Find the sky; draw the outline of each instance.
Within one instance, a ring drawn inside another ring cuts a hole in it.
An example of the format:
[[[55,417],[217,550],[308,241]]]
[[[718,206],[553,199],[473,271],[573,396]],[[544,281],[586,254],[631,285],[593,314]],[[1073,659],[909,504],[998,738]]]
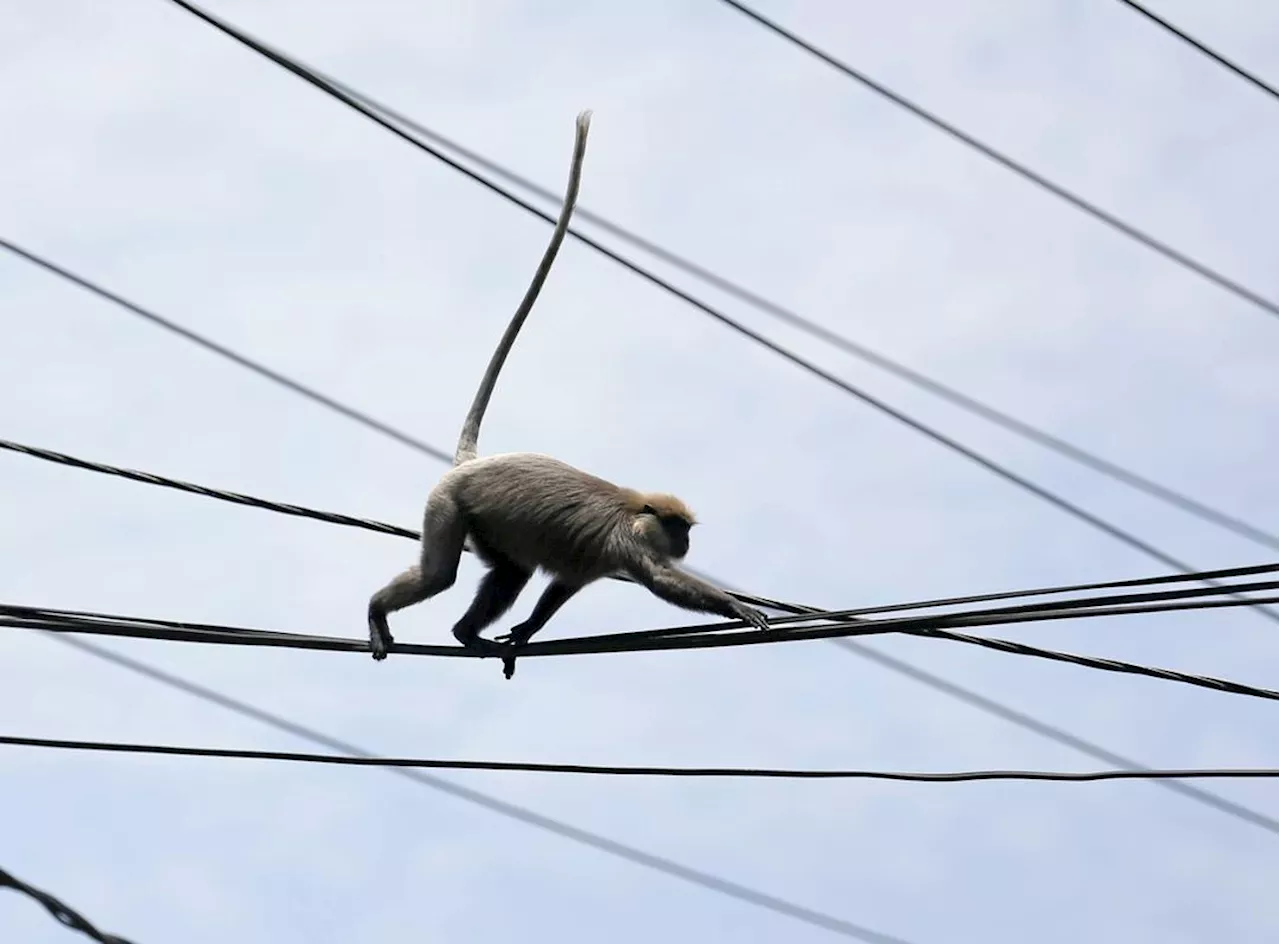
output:
[[[717,3],[216,1],[213,12],[557,192],[563,188],[577,111],[594,109],[580,204],[919,371],[1272,532],[1277,519],[1277,321],[1043,193]],[[163,0],[6,2],[0,21],[0,235],[450,453],[479,376],[544,247],[549,228]],[[481,452],[542,451],[632,487],[679,493],[699,515],[688,563],[733,586],[826,608],[1160,574],[1167,569],[903,427],[570,240],[506,367],[481,433]],[[0,867],[63,898],[102,928],[141,943],[451,940],[824,942],[837,934],[600,852],[383,770],[79,753],[0,749]],[[468,771],[441,780],[906,942],[1276,940],[1277,836],[1149,783],[969,783],[622,780]],[[824,642],[524,661],[510,683],[492,663],[104,639],[102,646],[385,755],[591,763],[901,769],[1095,769],[1106,766]],[[1277,287],[1276,103],[1114,1],[757,2],[763,12],[1048,176],[1274,300]],[[413,526],[443,465],[316,406],[9,255],[0,253],[1,437],[200,483]],[[0,452],[0,601],[360,638],[369,594],[415,558],[411,542],[214,502]],[[922,639],[880,637],[867,645],[1154,767],[1276,766],[1275,704]],[[0,728],[19,735],[288,750],[315,747],[39,635],[0,629]],[[673,281],[826,369],[1203,569],[1267,562],[1276,555],[1023,442],[677,273]],[[1277,634],[1253,613],[1229,611],[1006,626],[996,636],[1277,686]],[[1274,83],[1278,70],[1274,3],[1160,1],[1158,12]],[[585,590],[545,630],[546,638],[685,623],[690,617],[624,584]],[[467,559],[454,590],[392,618],[398,640],[443,643],[480,571]],[[37,944],[76,940],[32,901],[0,894],[0,940]],[[1276,818],[1275,781],[1206,783],[1204,788]],[[533,606],[532,586],[507,622]]]

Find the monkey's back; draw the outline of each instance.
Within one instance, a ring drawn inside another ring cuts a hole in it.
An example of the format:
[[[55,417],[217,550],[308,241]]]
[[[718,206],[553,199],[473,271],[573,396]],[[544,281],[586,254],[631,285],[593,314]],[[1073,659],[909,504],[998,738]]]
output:
[[[493,455],[469,461],[448,472],[438,487],[449,490],[464,516],[478,553],[492,557],[494,551],[531,571],[540,568],[572,580],[589,581],[613,572],[618,567],[617,543],[630,534],[627,493],[616,485],[548,456],[526,453]]]

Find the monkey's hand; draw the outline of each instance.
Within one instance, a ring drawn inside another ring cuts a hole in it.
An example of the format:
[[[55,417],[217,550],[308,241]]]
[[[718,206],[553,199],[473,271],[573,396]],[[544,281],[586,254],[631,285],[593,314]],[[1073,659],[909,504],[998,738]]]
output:
[[[768,620],[762,612],[758,610],[741,603],[736,603],[734,610],[736,617],[746,622],[750,625],[759,630],[767,630],[771,628]]]

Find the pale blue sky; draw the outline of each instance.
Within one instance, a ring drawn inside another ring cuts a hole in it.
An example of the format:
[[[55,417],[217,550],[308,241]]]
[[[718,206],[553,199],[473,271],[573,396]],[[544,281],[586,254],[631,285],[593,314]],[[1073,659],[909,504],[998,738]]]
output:
[[[595,110],[581,203],[919,370],[1273,531],[1277,515],[1277,322],[1016,179],[715,3],[360,3],[218,0],[210,9],[546,185],[561,189],[577,110]],[[541,252],[548,228],[161,0],[7,2],[0,18],[0,232],[189,326],[450,450],[481,369]],[[578,245],[568,243],[507,368],[481,435],[482,451],[541,450],[636,487],[678,492],[701,517],[689,562],[739,587],[826,607],[1150,574],[1162,568],[772,357]],[[816,942],[839,938],[537,831],[375,770],[44,753],[0,750],[0,865],[137,943],[542,940]],[[453,781],[910,942],[1273,941],[1278,933],[1276,836],[1147,784],[964,784],[610,781],[475,772]],[[123,652],[385,754],[590,762],[943,769],[1001,767],[1093,769],[1100,765],[824,644],[528,661],[509,684],[491,664],[110,641]],[[1276,103],[1112,1],[759,2],[762,10],[999,147],[1274,299],[1277,280]],[[255,494],[413,525],[440,465],[309,404],[10,257],[0,258],[1,437]],[[0,601],[360,636],[367,596],[414,557],[409,542],[241,509],[0,453]],[[1272,704],[916,639],[878,639],[873,645],[1154,766],[1277,765],[1277,714]],[[289,749],[307,745],[33,635],[0,630],[0,717],[14,734]],[[1274,555],[1063,462],[702,288],[689,287],[775,339],[1203,568],[1255,563]],[[1277,685],[1277,633],[1240,612],[1052,623],[1002,632],[1042,644]],[[1159,11],[1274,82],[1278,10],[1257,0],[1164,2]],[[599,585],[572,602],[547,632],[567,635],[685,621],[632,587]],[[394,621],[400,639],[443,641],[479,570],[466,562],[457,588]],[[0,895],[0,940],[48,944],[75,939],[30,901]],[[1212,784],[1213,791],[1276,817],[1275,782]]]

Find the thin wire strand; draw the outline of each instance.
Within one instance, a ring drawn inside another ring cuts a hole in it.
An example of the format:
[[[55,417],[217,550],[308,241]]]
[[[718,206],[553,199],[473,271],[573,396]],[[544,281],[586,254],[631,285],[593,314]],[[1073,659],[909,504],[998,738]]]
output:
[[[40,904],[61,924],[84,934],[100,944],[132,944],[123,937],[102,932],[79,913],[51,894],[36,888],[18,879],[4,869],[0,869],[0,888],[7,887],[24,894]]]
[[[387,771],[496,814],[724,896],[869,944],[911,944],[903,939],[795,903],[617,841],[421,770],[392,767]],[[126,670],[304,740],[352,757],[377,758],[375,753],[180,676],[81,639],[51,634],[49,638]],[[1153,783],[1180,783],[1180,781],[1157,781]]]
[[[1273,97],[1280,97],[1280,90],[1223,56],[1141,4],[1131,0],[1120,0],[1120,2],[1183,41],[1220,65]]]
[[[451,462],[452,456],[424,441],[377,419],[367,413],[351,407],[279,372],[137,304],[83,277],[0,236],[0,247],[41,268],[119,306],[154,325],[172,333],[368,428],[443,462]]]
[[[929,783],[948,783],[982,781],[1035,781],[1080,782],[1145,779],[1232,779],[1280,777],[1280,770],[1264,768],[1240,768],[1074,771],[986,770],[946,772],[909,772],[843,769],[790,769],[768,768],[685,767],[635,765],[609,765],[369,757],[326,754],[40,738],[0,735],[0,744],[48,749],[229,759],[269,760],[313,764],[424,769],[475,770],[605,776],[642,776],[692,778],[880,780]]]
[[[575,233],[569,233],[654,284],[660,286],[743,336],[754,340],[774,353],[898,421],[1097,529],[1164,564],[1186,572],[1196,569],[1147,542],[1032,481],[836,376],[749,328],[588,237]],[[553,217],[407,132],[302,66],[298,62],[185,0],[168,0],[214,28],[275,63],[314,87],[337,99],[403,140],[422,150],[517,206],[549,222],[554,222]],[[1273,623],[1278,615],[1264,606],[1256,610],[1269,623]]]
[[[1280,537],[1212,507],[998,409],[865,346],[641,236],[581,206],[574,213],[613,236],[649,254],[749,306],[843,352],[871,364],[970,413],[1164,503],[1268,548],[1280,547]],[[556,193],[434,130],[310,65],[305,66],[318,76],[355,99],[448,150],[546,201],[560,202]]]
[[[726,5],[892,103],[1001,166],[1169,260],[1215,284],[1274,317],[1280,310],[1277,304],[1149,234],[1063,186],[1058,184],[889,88],[790,31],[737,0],[720,0]]]

